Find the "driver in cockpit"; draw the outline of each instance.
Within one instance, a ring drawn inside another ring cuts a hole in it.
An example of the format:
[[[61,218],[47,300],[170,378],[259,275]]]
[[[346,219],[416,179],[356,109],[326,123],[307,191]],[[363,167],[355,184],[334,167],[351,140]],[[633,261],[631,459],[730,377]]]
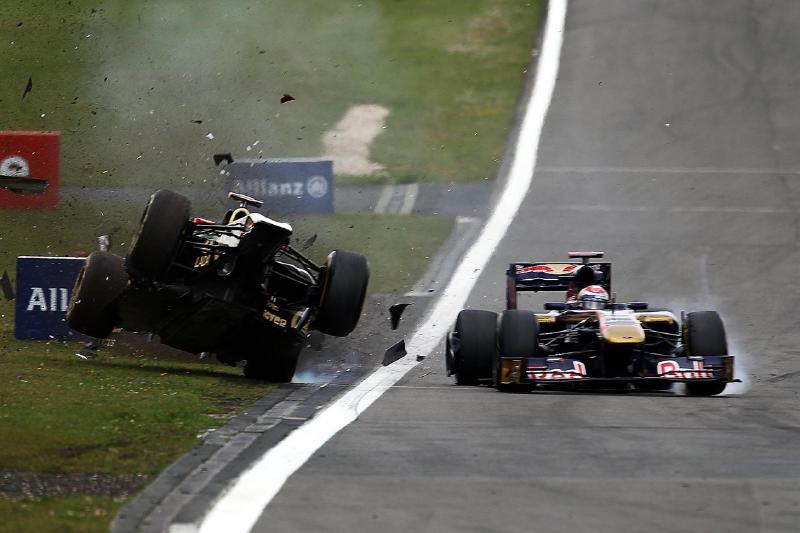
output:
[[[597,276],[595,271],[590,265],[581,265],[573,272],[573,279],[570,283],[566,295],[566,303],[573,303],[577,301],[579,293],[585,288],[597,283]]]

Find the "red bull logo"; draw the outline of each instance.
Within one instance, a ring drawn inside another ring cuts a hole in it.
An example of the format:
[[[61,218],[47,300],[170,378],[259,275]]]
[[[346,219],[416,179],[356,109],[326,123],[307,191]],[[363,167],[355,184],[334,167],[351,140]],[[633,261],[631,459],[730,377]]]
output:
[[[693,368],[689,369],[680,367],[679,363],[675,361],[662,361],[657,364],[657,372],[660,377],[679,379],[707,379],[714,378],[714,372],[709,370],[704,370],[703,361],[693,361]]]
[[[534,265],[528,266],[518,265],[516,266],[518,274],[535,273],[554,273],[554,269],[547,265]]]
[[[565,380],[582,379],[587,376],[586,368],[583,362],[579,361],[573,361],[573,369],[559,369],[537,370],[528,369],[528,378],[534,380]]]

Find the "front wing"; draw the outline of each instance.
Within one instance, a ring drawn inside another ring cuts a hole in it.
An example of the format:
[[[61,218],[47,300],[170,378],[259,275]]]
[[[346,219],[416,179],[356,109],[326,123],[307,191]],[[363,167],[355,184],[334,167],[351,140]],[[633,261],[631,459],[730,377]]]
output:
[[[700,358],[680,357],[661,357],[646,361],[641,375],[616,377],[590,376],[585,365],[582,361],[575,359],[535,357],[529,358],[501,358],[500,365],[499,385],[524,384],[574,384],[585,383],[590,384],[617,383],[623,382],[632,383],[651,381],[688,382],[706,382],[724,380],[728,382],[734,382],[734,356],[708,356]]]

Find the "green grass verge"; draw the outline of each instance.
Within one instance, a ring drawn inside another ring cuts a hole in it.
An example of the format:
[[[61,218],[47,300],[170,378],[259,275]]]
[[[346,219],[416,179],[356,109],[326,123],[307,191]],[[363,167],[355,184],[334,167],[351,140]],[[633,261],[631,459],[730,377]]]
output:
[[[122,350],[105,350],[99,359],[87,361],[76,358],[79,343],[47,342],[27,342],[14,340],[4,319],[0,340],[0,459],[2,470],[10,472],[140,474],[144,483],[199,442],[198,434],[221,425],[243,408],[265,394],[273,385],[242,379],[239,369],[213,364],[160,359],[150,356],[119,355]],[[0,499],[0,531],[104,531],[115,514],[137,489],[129,485],[125,493],[113,497],[95,494],[67,493],[38,497]]]
[[[75,533],[108,531],[109,522],[124,504],[123,499],[104,496],[84,495],[70,495],[57,497],[27,498],[22,500],[6,501],[0,500],[0,532],[17,533],[23,532],[54,533],[71,532]]]
[[[221,365],[160,359],[149,356],[133,357],[105,350],[99,359],[88,361],[77,358],[78,343],[11,341],[5,331],[2,336],[0,379],[0,418],[3,430],[0,434],[0,463],[5,470],[47,472],[93,472],[119,474],[155,474],[197,442],[198,432],[221,424],[239,408],[263,395],[272,385],[241,378],[241,369]]]
[[[62,177],[66,183],[120,186],[124,183],[174,183],[216,175],[209,157],[216,151],[231,151],[238,156],[292,157],[321,155],[321,136],[354,104],[379,104],[391,109],[385,130],[374,143],[371,159],[387,167],[389,178],[400,181],[492,179],[510,126],[544,2],[540,0],[463,0],[448,2],[382,0],[355,2],[348,0],[308,0],[287,4],[281,1],[202,2],[127,0],[5,0],[0,15],[0,68],[5,76],[0,92],[1,128],[63,131]],[[33,91],[21,100],[29,75],[33,80]],[[280,96],[291,93],[297,101],[281,105]]]

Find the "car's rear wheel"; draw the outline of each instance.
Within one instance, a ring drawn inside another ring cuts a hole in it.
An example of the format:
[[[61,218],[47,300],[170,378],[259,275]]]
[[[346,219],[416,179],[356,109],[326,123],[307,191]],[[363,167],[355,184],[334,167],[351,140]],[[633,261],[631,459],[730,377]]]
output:
[[[726,334],[722,320],[716,310],[687,313],[684,328],[684,339],[689,355],[702,357],[727,355],[728,351]],[[722,393],[726,386],[726,381],[720,380],[712,382],[686,382],[687,394],[695,396],[710,396]]]
[[[303,343],[298,339],[275,339],[270,342],[267,353],[252,357],[247,359],[244,368],[244,374],[247,378],[267,381],[275,383],[286,383],[291,381],[294,375]]]
[[[128,262],[128,266],[134,273],[156,279],[162,278],[171,264],[176,253],[188,223],[190,212],[190,201],[185,197],[172,191],[162,189],[153,194],[147,204],[138,227],[132,237]]]
[[[118,298],[126,289],[129,279],[125,271],[123,258],[107,252],[93,252],[87,259],[77,278],[71,297],[66,317],[68,326],[78,332],[97,338],[105,338],[111,333],[118,319],[116,305]]]
[[[328,256],[322,279],[322,295],[314,323],[315,329],[326,334],[341,337],[349,335],[358,324],[366,294],[369,278],[369,269],[367,260],[363,255],[347,251],[338,250],[333,252]]]
[[[506,310],[501,314],[499,329],[499,350],[495,355],[493,367],[493,383],[498,390],[511,390],[519,387],[514,385],[504,385],[500,383],[501,365],[501,357],[510,357],[525,358],[534,356],[539,352],[538,339],[538,321],[535,313],[528,310]]]
[[[453,354],[453,364],[456,383],[460,385],[477,385],[481,379],[490,379],[492,375],[492,368],[497,348],[497,313],[479,310],[462,310],[457,317],[455,329],[458,345]]]

